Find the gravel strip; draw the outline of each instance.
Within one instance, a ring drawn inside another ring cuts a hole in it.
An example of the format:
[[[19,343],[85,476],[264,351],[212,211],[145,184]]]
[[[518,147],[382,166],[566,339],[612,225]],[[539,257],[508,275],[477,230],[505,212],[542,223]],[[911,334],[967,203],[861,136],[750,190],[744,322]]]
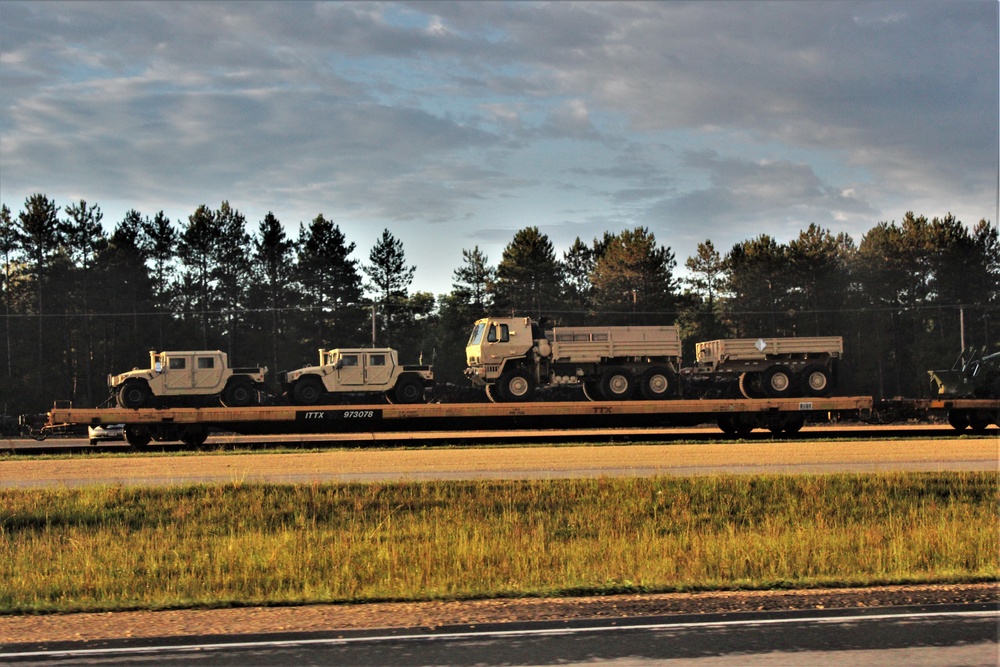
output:
[[[763,591],[741,591],[581,597],[322,605],[214,609],[0,616],[0,644],[78,641],[85,642],[117,638],[139,638],[280,633],[400,627],[428,627],[522,621],[542,621],[658,615],[813,609],[859,608],[960,603],[1000,603],[1000,582],[956,585],[920,585],[838,589]]]

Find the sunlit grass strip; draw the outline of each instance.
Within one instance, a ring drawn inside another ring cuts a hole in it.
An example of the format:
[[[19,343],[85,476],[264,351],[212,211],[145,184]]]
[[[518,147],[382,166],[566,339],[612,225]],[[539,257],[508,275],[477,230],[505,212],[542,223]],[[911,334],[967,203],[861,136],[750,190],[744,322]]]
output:
[[[666,478],[577,480],[285,485],[236,484],[174,488],[92,488],[57,490],[0,490],[0,612],[10,612],[480,597],[706,589],[792,587],[996,579],[1000,573],[1000,489],[996,473],[935,473],[919,474]]]

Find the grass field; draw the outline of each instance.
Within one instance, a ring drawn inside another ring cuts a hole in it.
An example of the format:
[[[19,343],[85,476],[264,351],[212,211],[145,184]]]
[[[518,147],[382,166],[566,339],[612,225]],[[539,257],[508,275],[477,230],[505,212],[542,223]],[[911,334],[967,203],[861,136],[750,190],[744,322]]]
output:
[[[584,480],[285,485],[235,484],[161,488],[93,487],[78,489],[0,490],[0,613],[512,596],[708,589],[796,587],[994,580],[1000,575],[1000,479],[996,473],[901,473],[877,475],[667,477]]]

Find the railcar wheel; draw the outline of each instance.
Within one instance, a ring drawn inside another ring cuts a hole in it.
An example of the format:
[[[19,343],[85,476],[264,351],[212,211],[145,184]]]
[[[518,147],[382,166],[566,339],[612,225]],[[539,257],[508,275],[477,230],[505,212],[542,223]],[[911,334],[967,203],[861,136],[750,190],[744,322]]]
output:
[[[955,430],[962,431],[970,426],[969,413],[963,410],[957,410],[953,409],[948,412],[948,422]]]
[[[641,392],[644,398],[651,400],[661,400],[671,398],[677,394],[676,377],[672,370],[666,367],[653,367],[645,372],[642,377],[641,384]]]
[[[424,396],[424,389],[422,381],[413,377],[404,376],[399,379],[394,390],[395,397],[400,404],[411,404],[423,402]]]
[[[500,395],[503,400],[515,402],[522,402],[530,399],[535,388],[533,379],[526,370],[518,369],[503,374],[499,379],[498,386]]]
[[[311,376],[305,376],[296,381],[292,389],[292,398],[295,403],[299,405],[314,405],[318,403],[325,392],[325,389],[318,378]]]
[[[813,364],[806,367],[801,375],[801,385],[804,395],[811,397],[820,397],[829,395],[832,385],[832,376],[829,370],[825,367],[817,364]]]
[[[133,448],[142,448],[147,446],[152,440],[152,435],[145,427],[126,424],[123,430],[124,437],[127,443]]]
[[[149,403],[151,396],[151,392],[148,386],[142,382],[134,380],[124,382],[118,394],[118,402],[121,407],[128,409],[139,409],[145,407]]]
[[[974,411],[969,416],[969,426],[973,432],[979,434],[985,432],[991,423],[991,419],[984,413]]]
[[[226,387],[223,393],[222,401],[225,407],[244,407],[252,405],[257,402],[257,398],[256,391],[251,382],[245,379],[237,379],[230,382]]]
[[[765,395],[770,398],[785,398],[790,396],[795,392],[796,386],[792,372],[786,367],[782,365],[776,365],[770,367],[764,371],[761,377],[761,387]]]
[[[209,432],[207,427],[203,426],[191,426],[184,430],[179,438],[186,446],[194,448],[199,448],[206,442]]]
[[[731,437],[738,437],[742,438],[748,436],[756,426],[756,422],[752,416],[741,414],[732,414],[728,415],[720,415],[717,419],[717,423],[721,430],[727,435]]]
[[[602,396],[607,400],[626,400],[630,398],[634,390],[633,378],[627,369],[619,367],[607,369],[602,376],[600,386]]]

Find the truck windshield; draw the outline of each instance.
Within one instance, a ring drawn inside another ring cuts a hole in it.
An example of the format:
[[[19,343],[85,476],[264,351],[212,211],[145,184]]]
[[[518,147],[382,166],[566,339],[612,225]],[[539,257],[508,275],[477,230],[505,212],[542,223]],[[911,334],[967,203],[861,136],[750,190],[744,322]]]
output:
[[[469,340],[467,346],[471,346],[480,344],[482,340],[483,333],[485,329],[485,323],[477,323],[474,328]]]

